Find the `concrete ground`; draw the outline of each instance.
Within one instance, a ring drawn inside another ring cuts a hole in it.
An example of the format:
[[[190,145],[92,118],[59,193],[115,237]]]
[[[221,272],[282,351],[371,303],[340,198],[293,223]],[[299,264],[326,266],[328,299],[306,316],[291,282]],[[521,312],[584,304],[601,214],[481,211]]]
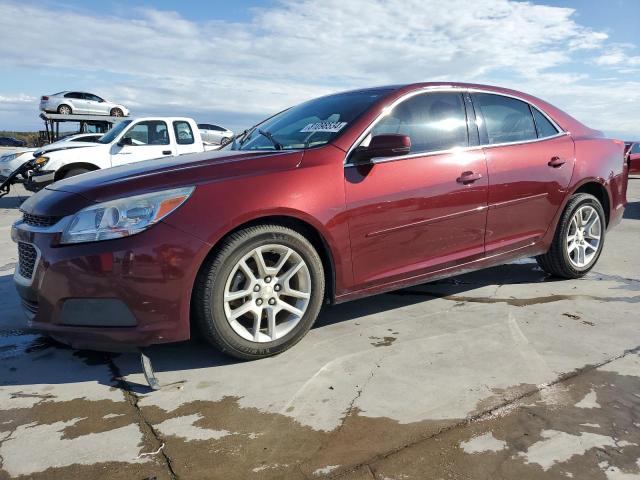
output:
[[[266,479],[270,478],[417,479],[640,479],[640,257],[637,250],[640,233],[640,179],[631,179],[624,222],[607,236],[604,253],[592,273],[578,281],[556,281],[545,276],[530,259],[483,271],[325,309],[316,327],[293,349],[277,357],[253,362],[235,362],[197,341],[155,347],[149,350],[163,388],[151,394],[146,386],[135,354],[112,355],[67,349],[25,330],[11,278],[17,255],[9,239],[9,224],[18,217],[19,195],[0,198],[0,340],[0,479],[21,477],[39,479]]]

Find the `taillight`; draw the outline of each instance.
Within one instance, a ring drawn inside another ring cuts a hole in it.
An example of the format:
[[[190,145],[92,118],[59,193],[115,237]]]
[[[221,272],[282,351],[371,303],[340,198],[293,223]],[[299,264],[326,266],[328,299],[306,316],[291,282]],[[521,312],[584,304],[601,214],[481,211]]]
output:
[[[47,96],[42,96],[41,99],[42,101],[46,101],[50,98]]]

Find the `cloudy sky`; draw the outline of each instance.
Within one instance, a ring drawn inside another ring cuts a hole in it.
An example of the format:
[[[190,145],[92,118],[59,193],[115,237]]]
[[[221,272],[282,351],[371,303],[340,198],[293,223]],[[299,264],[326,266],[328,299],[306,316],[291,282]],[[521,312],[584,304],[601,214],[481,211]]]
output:
[[[156,1],[134,0],[112,2],[0,0],[0,129],[35,130],[42,128],[37,112],[39,96],[63,90],[85,90],[128,105],[134,114],[179,114],[237,129],[247,127],[261,118],[297,102],[334,91],[385,84],[435,80],[479,82],[506,86],[535,94],[568,111],[586,124],[621,138],[640,138],[640,0],[542,0],[530,3],[501,0],[370,0]]]

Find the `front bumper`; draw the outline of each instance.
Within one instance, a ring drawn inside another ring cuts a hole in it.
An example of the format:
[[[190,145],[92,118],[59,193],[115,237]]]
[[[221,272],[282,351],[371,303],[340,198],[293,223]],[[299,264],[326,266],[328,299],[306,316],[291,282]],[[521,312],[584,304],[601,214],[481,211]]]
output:
[[[55,171],[35,171],[30,175],[29,175],[28,179],[24,181],[24,185],[27,190],[34,192],[38,191],[53,183],[55,179]]]
[[[200,264],[209,249],[204,242],[162,222],[139,234],[120,239],[72,245],[57,245],[66,218],[56,225],[47,228],[33,227],[21,221],[13,225],[12,234],[13,241],[33,246],[35,259],[32,276],[21,275],[22,257],[16,269],[14,279],[31,327],[74,347],[111,351],[124,351],[153,344],[186,340],[190,336],[189,313],[192,286]]]

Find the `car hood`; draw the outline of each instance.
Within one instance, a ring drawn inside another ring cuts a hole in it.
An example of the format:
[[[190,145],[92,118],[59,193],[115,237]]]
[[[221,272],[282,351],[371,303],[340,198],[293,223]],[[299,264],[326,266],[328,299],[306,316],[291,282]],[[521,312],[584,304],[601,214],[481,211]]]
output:
[[[95,202],[103,201],[161,190],[221,181],[228,178],[235,178],[240,176],[259,175],[269,172],[296,168],[302,160],[303,150],[284,152],[262,151],[255,152],[239,151],[210,151],[173,157],[165,157],[91,172],[54,183],[45,188],[51,191],[56,191],[76,194]]]
[[[76,142],[70,143],[70,142],[65,145],[55,145],[57,146],[52,145],[46,146],[38,150],[36,153],[37,157],[41,154],[54,152],[58,151],[78,148],[91,147],[95,147],[99,145],[94,142]]]

